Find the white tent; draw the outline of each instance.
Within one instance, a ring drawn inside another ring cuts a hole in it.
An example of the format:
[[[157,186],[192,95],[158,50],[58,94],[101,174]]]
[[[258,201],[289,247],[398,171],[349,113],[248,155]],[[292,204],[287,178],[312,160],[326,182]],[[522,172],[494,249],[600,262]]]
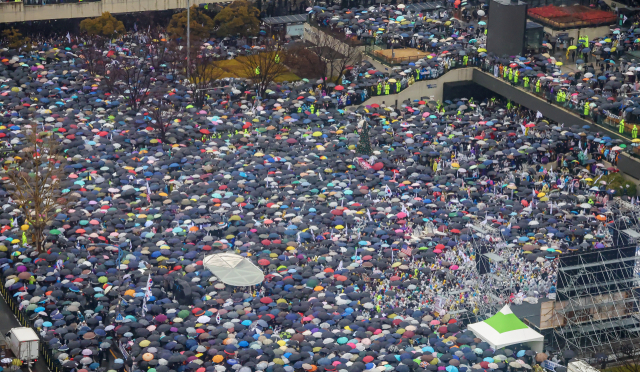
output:
[[[543,348],[544,336],[535,331],[519,320],[515,314],[514,315],[507,304],[495,315],[487,320],[469,325],[467,328],[472,331],[477,337],[490,344],[491,348],[498,349],[520,343],[529,345],[531,349],[539,352],[543,352]]]
[[[236,286],[250,286],[258,284],[264,280],[264,273],[250,261],[239,255],[231,253],[220,253],[211,255],[205,257],[203,261],[204,266],[211,271],[214,275],[218,277],[220,281],[226,284]]]

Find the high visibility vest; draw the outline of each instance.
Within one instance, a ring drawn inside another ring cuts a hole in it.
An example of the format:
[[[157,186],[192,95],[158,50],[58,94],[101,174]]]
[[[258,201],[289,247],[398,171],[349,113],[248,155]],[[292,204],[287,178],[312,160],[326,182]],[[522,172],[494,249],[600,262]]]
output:
[[[635,124],[632,130],[632,138],[635,139],[637,138],[638,130],[636,125]]]
[[[529,77],[525,77],[523,78],[524,82],[524,87],[527,88],[529,87]]]
[[[589,102],[585,103],[584,108],[584,112],[583,112],[585,116],[588,116],[589,114],[589,103],[587,103]]]
[[[624,133],[624,119],[622,119],[619,124],[619,133]]]
[[[260,69],[258,65],[255,69],[255,75],[260,75]]]
[[[274,60],[277,65],[280,61],[280,57],[279,54],[276,54]]]
[[[541,83],[539,79],[536,83],[536,92],[540,93],[538,92],[540,92]]]

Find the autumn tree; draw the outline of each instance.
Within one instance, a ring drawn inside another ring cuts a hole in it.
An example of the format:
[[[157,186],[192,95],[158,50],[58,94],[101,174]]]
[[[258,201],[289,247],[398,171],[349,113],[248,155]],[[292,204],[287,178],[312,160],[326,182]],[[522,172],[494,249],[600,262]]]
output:
[[[83,19],[80,24],[80,30],[87,33],[92,36],[95,35],[99,35],[107,37],[111,37],[115,34],[120,34],[125,32],[125,28],[122,21],[117,20],[115,17],[108,12],[104,12],[100,17]]]
[[[324,61],[322,61],[318,55],[308,48],[306,44],[302,42],[296,42],[287,48],[285,55],[285,65],[288,67],[299,76],[310,79],[318,79],[324,76],[325,69],[324,66]]]
[[[20,49],[24,47],[30,43],[30,38],[24,37],[19,31],[14,28],[9,28],[11,29],[6,29],[2,31],[2,38],[6,40],[6,45],[11,49]]]
[[[198,10],[197,6],[192,6],[190,10],[190,22],[189,26],[190,30],[190,37],[196,39],[205,39],[210,36],[210,32],[213,28],[213,21],[209,16]],[[180,13],[174,14],[167,28],[167,32],[174,38],[181,38],[186,37],[187,19],[187,12],[186,10]]]
[[[242,66],[246,77],[255,84],[256,89],[260,95],[264,94],[270,84],[287,73],[288,70],[283,63],[284,53],[278,45],[272,44],[268,44],[264,51],[257,53],[241,57],[236,59]]]
[[[235,36],[235,35],[248,36],[256,35],[259,31],[259,20],[260,10],[253,6],[251,2],[244,0],[236,0],[221,10],[215,17],[213,21],[216,28],[216,35],[220,37]]]
[[[64,160],[53,133],[48,131],[38,132],[30,130],[23,141],[27,144],[18,151],[17,164],[4,172],[9,184],[8,192],[25,221],[26,235],[31,235],[31,242],[39,252],[44,252],[45,232],[58,210],[64,210],[67,203],[60,187],[60,181],[64,176],[59,162]]]

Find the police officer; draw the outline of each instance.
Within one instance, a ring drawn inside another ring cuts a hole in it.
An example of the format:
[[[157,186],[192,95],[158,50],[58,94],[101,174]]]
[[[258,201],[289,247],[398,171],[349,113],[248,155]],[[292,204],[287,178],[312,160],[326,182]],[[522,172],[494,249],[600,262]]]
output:
[[[536,93],[540,93],[541,83],[539,78],[536,83]]]
[[[588,102],[585,102],[584,107],[583,113],[585,118],[587,118],[589,116],[589,112],[590,106]]]
[[[624,119],[621,119],[619,125],[619,133],[624,133],[625,126],[624,125]]]
[[[524,88],[529,88],[529,77],[525,76],[523,79],[524,84]]]
[[[637,138],[638,130],[636,125],[634,124],[632,131],[632,138],[635,139]]]

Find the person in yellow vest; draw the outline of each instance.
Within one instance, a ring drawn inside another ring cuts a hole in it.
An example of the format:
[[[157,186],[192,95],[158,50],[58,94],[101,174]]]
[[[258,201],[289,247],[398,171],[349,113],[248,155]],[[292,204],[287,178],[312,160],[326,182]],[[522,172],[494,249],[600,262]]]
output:
[[[390,92],[390,87],[389,83],[386,83],[385,86],[385,95],[388,95]]]
[[[381,95],[382,91],[382,84],[379,82],[377,86],[377,94],[378,96]]]
[[[255,69],[255,71],[254,71],[256,76],[260,75],[260,68],[258,65]]]
[[[280,63],[280,58],[279,54],[276,54],[274,60],[276,64]]]
[[[588,102],[585,102],[584,107],[583,114],[585,118],[588,118],[589,114],[589,112],[590,106]]]
[[[518,84],[518,77],[520,73],[517,69],[514,74],[514,80],[513,84],[517,86]]]
[[[638,132],[637,126],[634,124],[632,131],[632,138],[635,139],[637,138]]]
[[[512,82],[513,82],[513,69],[509,69],[509,81]]]
[[[539,78],[536,82],[536,93],[540,93],[541,83]]]
[[[530,81],[529,77],[526,76],[523,78],[524,88],[528,89],[529,87],[529,79]]]
[[[620,134],[624,133],[625,126],[624,123],[624,119],[621,119],[619,125],[619,132]]]

